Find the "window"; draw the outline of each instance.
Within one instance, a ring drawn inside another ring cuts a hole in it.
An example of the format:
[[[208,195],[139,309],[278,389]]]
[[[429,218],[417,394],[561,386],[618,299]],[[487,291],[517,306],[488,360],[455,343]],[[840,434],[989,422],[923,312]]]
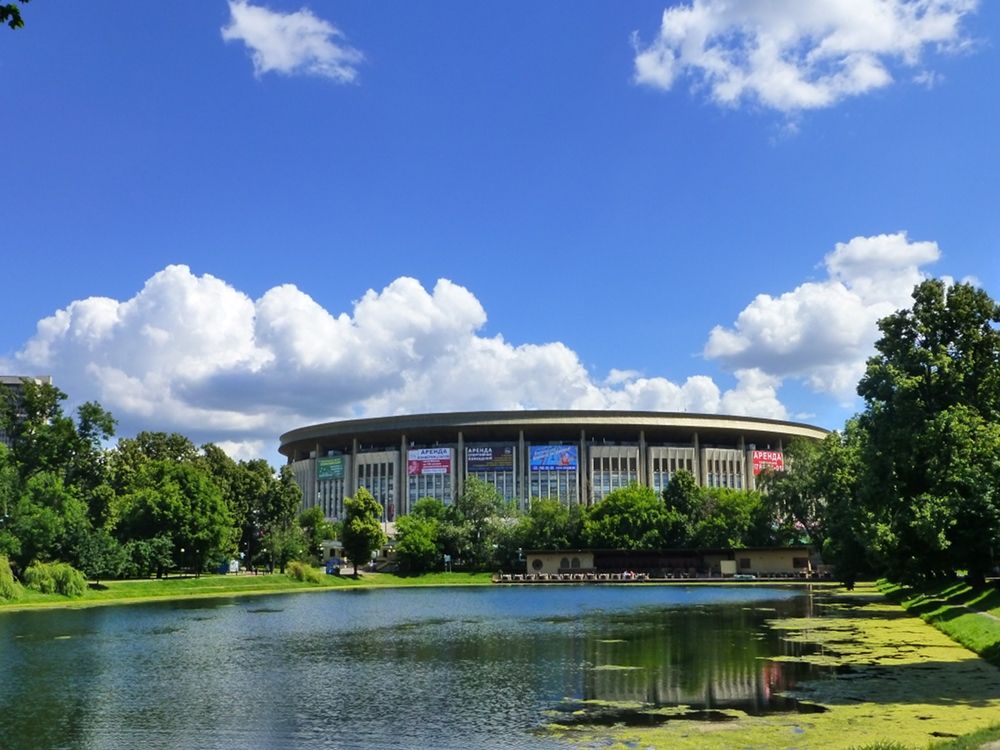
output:
[[[570,565],[568,558],[565,557],[561,559],[560,564],[560,568],[563,569],[567,569],[571,566]]]
[[[739,566],[741,570],[751,569],[751,562],[750,558],[739,558]]]
[[[794,568],[798,569],[803,568],[809,568],[809,562],[808,558],[802,557],[794,557],[792,563]]]
[[[540,558],[535,558],[532,562],[532,568],[537,571],[542,569],[543,563]]]
[[[579,569],[580,567],[580,560],[578,557],[574,557],[573,559],[572,557],[571,565],[572,569]]]

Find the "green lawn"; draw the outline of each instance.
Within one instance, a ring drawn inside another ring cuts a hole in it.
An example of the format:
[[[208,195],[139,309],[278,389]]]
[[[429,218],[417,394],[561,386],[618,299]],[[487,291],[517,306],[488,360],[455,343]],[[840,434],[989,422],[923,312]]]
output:
[[[919,588],[908,588],[882,581],[880,585],[882,592],[891,600],[898,603],[909,612],[920,617],[940,630],[957,642],[976,653],[995,666],[1000,667],[1000,589],[995,584],[983,587],[973,587],[963,581],[951,581],[929,584]]]
[[[431,573],[419,576],[402,576],[380,573],[361,573],[357,579],[347,575],[341,577],[324,575],[320,584],[298,582],[283,574],[275,573],[257,575],[230,575],[174,576],[162,579],[107,581],[88,589],[82,597],[71,599],[57,594],[41,594],[27,589],[21,598],[12,602],[0,602],[0,611],[16,609],[42,607],[90,606],[103,604],[137,602],[154,599],[252,595],[367,587],[486,585],[490,583],[490,573]]]

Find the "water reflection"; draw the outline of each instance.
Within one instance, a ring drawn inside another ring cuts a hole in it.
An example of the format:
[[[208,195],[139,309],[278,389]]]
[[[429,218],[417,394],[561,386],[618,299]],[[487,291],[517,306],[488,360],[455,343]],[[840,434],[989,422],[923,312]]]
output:
[[[97,609],[0,614],[0,736],[4,750],[44,747],[89,748],[424,748],[532,748],[561,747],[533,731],[551,720],[550,709],[586,701],[627,701],[655,707],[683,705],[688,718],[717,718],[720,708],[739,708],[750,713],[802,709],[774,696],[806,676],[768,658],[802,646],[783,642],[763,625],[766,619],[809,614],[811,598],[795,590],[583,586],[376,591],[143,605]]]

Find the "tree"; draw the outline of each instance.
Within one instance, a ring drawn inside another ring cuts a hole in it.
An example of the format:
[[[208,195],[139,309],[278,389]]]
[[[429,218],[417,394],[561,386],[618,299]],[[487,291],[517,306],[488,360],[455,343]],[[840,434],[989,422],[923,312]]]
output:
[[[572,523],[570,508],[563,505],[559,500],[551,498],[536,498],[531,501],[529,511],[518,522],[518,538],[520,546],[524,549],[547,550],[570,549],[579,543],[579,526]],[[576,514],[578,522],[580,514]]]
[[[89,530],[82,539],[77,551],[77,567],[89,579],[98,584],[101,579],[116,578],[121,574],[126,564],[125,552],[119,542],[105,529]]]
[[[440,559],[438,544],[438,534],[440,523],[436,518],[412,514],[400,517],[396,523],[396,552],[400,558],[403,569],[408,572],[422,572],[434,568]]]
[[[864,512],[870,515],[868,542],[888,574],[898,579],[911,580],[949,574],[964,568],[973,579],[982,579],[992,563],[991,540],[1000,536],[1000,439],[1000,307],[985,292],[967,284],[947,285],[941,280],[928,280],[915,287],[912,308],[896,312],[878,322],[882,335],[857,390],[867,403],[858,425],[866,433],[859,491]]]
[[[360,487],[353,498],[344,498],[345,518],[342,531],[344,551],[351,560],[354,567],[354,575],[357,576],[358,561],[368,561],[372,552],[380,548],[388,541],[381,527],[382,507],[366,488]]]
[[[611,549],[657,549],[665,547],[668,539],[672,538],[675,528],[683,522],[683,517],[675,510],[668,508],[652,488],[633,484],[628,487],[613,490],[587,512],[583,522],[583,540],[588,547]]]
[[[0,24],[6,23],[12,29],[23,28],[24,25],[20,9],[16,3],[5,3],[0,5]],[[30,1],[28,0],[18,0],[23,5]]]
[[[71,488],[67,488],[59,476],[42,471],[31,476],[17,499],[6,525],[7,532],[0,541],[8,548],[0,550],[6,552],[22,571],[33,562],[72,559],[76,543],[85,533],[88,527],[86,506]]]
[[[484,569],[492,567],[499,526],[505,522],[501,519],[506,518],[504,502],[496,487],[475,477],[469,477],[466,481],[462,494],[458,497],[456,504],[449,509],[448,522],[453,528],[444,530],[445,537],[457,543],[457,551],[464,564],[474,569]]]
[[[61,404],[68,396],[55,386],[24,378],[20,390],[5,390],[0,402],[0,426],[7,434],[11,443],[11,459],[20,481],[24,482],[32,475],[42,472],[58,475],[70,486],[77,486],[86,491],[94,488],[104,481],[104,457],[101,443],[114,435],[115,419],[96,402],[87,402],[79,407],[77,424],[63,413]]]
[[[821,549],[824,561],[834,566],[842,580],[849,582],[871,571],[868,538],[873,527],[870,517],[859,501],[859,476],[864,432],[859,429],[856,420],[849,420],[842,432],[833,432],[821,442],[793,440],[786,452],[787,471],[764,474],[761,481],[780,521],[779,532],[785,532],[791,519],[791,532],[801,528],[808,541]],[[786,538],[780,541],[787,543],[795,540]]]
[[[135,483],[135,490],[123,499],[122,520],[118,531],[127,539],[150,539],[168,534],[174,546],[173,559],[175,565],[202,572],[211,558],[230,553],[234,545],[232,518],[219,490],[206,473],[194,465],[163,460],[152,460],[141,468]]]
[[[322,546],[324,541],[335,539],[337,535],[337,526],[326,519],[321,508],[316,505],[305,510],[299,515],[298,524],[302,530],[308,555],[318,561],[322,553]]]
[[[773,543],[771,536],[771,517],[762,501],[760,493],[724,488],[702,488],[700,505],[696,508],[690,524],[692,546],[703,548],[736,548],[750,546],[766,546]]]
[[[666,507],[676,512],[682,520],[673,527],[670,538],[666,540],[666,546],[681,548],[690,546],[693,533],[694,515],[701,505],[701,489],[692,473],[682,469],[672,475],[669,482],[663,491],[663,499]]]

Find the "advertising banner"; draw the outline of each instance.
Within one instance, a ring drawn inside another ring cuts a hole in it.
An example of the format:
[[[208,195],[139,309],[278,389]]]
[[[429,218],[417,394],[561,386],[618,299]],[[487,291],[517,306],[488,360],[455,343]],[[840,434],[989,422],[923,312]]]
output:
[[[753,474],[757,477],[763,470],[784,471],[784,462],[783,453],[778,451],[768,451],[754,450],[752,453],[752,460]]]
[[[529,461],[531,471],[577,470],[578,447],[574,445],[546,445],[542,446],[530,446]]]
[[[407,452],[407,475],[416,476],[436,474],[447,474],[451,472],[453,452],[451,448],[428,448],[424,449],[412,449]]]
[[[344,456],[335,456],[333,457],[322,457],[317,459],[317,479],[321,481],[324,480],[338,480],[344,478]]]
[[[468,446],[466,450],[467,468],[470,473],[479,472],[512,472],[514,467],[514,445],[490,445],[488,446]]]

